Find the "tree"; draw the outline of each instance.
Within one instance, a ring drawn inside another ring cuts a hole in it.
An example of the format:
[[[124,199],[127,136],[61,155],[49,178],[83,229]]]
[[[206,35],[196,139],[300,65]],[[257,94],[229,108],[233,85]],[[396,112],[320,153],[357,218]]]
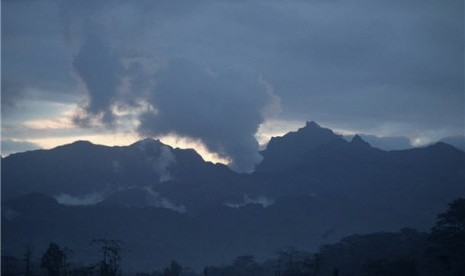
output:
[[[252,267],[250,266],[254,266],[258,265],[256,264],[254,256],[250,255],[245,255],[236,257],[233,262],[233,266],[243,268]]]
[[[439,215],[436,225],[432,230],[429,239],[429,245],[428,252],[439,264],[443,270],[445,270],[448,275],[465,275],[465,198],[460,198],[449,204],[449,208],[446,212]]]
[[[121,252],[121,241],[103,238],[101,239],[96,239],[92,240],[92,244],[99,244],[101,247],[100,251],[102,255],[102,260],[98,263],[99,271],[100,276],[112,276],[121,275],[121,269],[120,265],[121,257],[120,250]]]
[[[41,267],[46,269],[49,276],[59,276],[65,274],[64,272],[66,261],[66,251],[61,249],[58,245],[54,243],[50,243],[49,247],[42,257],[41,262]]]
[[[25,271],[25,275],[28,276],[32,275],[33,274],[32,265],[32,248],[31,246],[27,246],[26,249],[24,256],[24,260],[26,265]]]
[[[438,231],[442,232],[446,231],[454,235],[458,235],[463,236],[465,232],[465,198],[460,198],[449,204],[449,209],[444,213],[438,215],[438,220],[435,226],[432,231],[437,233]]]
[[[291,247],[292,248],[288,248],[282,249],[277,252],[278,257],[277,261],[277,265],[275,269],[275,274],[278,275],[302,275],[300,276],[315,275],[318,269],[317,256],[315,256],[306,252],[299,251]]]
[[[173,260],[170,265],[169,267],[165,268],[164,273],[163,271],[163,276],[180,276],[182,271],[182,267],[180,264]]]
[[[392,259],[384,258],[386,259],[372,260],[368,260],[363,264],[362,275],[367,275],[388,276],[392,275],[401,276],[414,276],[419,275],[417,271],[417,266],[415,261],[407,259]]]

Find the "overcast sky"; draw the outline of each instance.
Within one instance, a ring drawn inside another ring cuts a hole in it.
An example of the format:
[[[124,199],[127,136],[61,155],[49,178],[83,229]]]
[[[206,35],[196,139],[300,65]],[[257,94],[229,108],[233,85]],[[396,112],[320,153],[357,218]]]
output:
[[[124,145],[144,136],[159,137],[174,145],[193,145],[213,154],[206,158],[230,160],[232,167],[240,171],[249,171],[261,159],[257,149],[271,136],[297,129],[310,120],[343,133],[362,133],[379,136],[405,136],[416,146],[446,137],[464,135],[464,4],[462,0],[393,0],[385,1],[357,0],[261,1],[257,0],[191,1],[186,0],[94,1],[3,0],[2,5],[2,154],[38,147],[50,147],[80,139],[111,145]]]

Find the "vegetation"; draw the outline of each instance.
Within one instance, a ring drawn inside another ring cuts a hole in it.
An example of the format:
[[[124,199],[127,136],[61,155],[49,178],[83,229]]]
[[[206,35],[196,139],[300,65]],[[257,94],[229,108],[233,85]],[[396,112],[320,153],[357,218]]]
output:
[[[432,230],[431,234],[428,240],[428,247],[427,252],[429,257],[435,260],[436,267],[433,267],[437,272],[446,275],[465,275],[465,198],[461,198],[449,204],[449,208],[447,212],[439,215],[436,225]]]
[[[205,267],[204,275],[212,276],[271,275],[289,276],[308,275],[358,275],[369,276],[373,275],[382,276],[386,275],[409,276],[425,275],[430,276],[436,275],[465,276],[465,199],[461,198],[450,203],[447,212],[439,215],[436,225],[432,229],[431,233],[420,233],[413,229],[403,228],[400,233],[377,233],[366,235],[353,235],[345,238],[335,244],[322,246],[317,254],[312,254],[292,249],[278,251],[276,258],[266,261],[261,265],[256,263],[252,256],[238,257],[230,266],[214,267]]]
[[[102,255],[102,260],[98,264],[98,269],[99,275],[104,276],[114,276],[121,275],[121,269],[120,265],[121,257],[121,241],[103,238],[104,239],[95,239],[91,242],[94,244],[100,245],[101,247],[100,251]]]
[[[45,268],[49,276],[54,276],[67,275],[67,249],[61,249],[58,245],[54,243],[50,243],[50,244],[47,250],[43,255],[41,261],[41,268]],[[26,273],[31,273],[29,266],[27,266]]]
[[[404,228],[398,233],[377,233],[365,235],[351,235],[334,244],[322,246],[316,255],[291,248],[282,249],[276,252],[275,257],[259,264],[252,255],[240,256],[234,259],[230,265],[218,266],[206,266],[201,274],[208,276],[263,276],[267,275],[284,276],[350,275],[377,276],[391,275],[404,276],[434,275],[457,276],[465,276],[465,198],[455,200],[449,204],[449,209],[444,213],[439,215],[436,223],[430,233],[421,233],[413,229]],[[34,275],[48,275],[52,276],[71,275],[121,275],[121,242],[117,240],[97,239],[91,243],[99,245],[102,258],[98,263],[86,266],[75,266],[70,270],[67,261],[69,250],[60,248],[57,244],[51,243],[41,259],[42,274],[34,272]],[[200,275],[174,261],[161,272],[157,271],[150,273],[138,273],[137,276],[187,276]],[[2,275],[13,275],[12,271],[17,271],[18,267],[12,257],[2,256]],[[24,258],[25,268],[20,274],[32,275],[31,247],[28,247]]]

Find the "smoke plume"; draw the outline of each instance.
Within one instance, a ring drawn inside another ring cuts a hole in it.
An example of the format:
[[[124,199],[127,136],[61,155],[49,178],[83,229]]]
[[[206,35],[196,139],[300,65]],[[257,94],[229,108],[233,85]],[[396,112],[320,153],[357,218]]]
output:
[[[272,106],[279,106],[279,103],[267,84],[256,75],[231,69],[216,71],[182,59],[171,61],[155,75],[155,89],[148,99],[149,103],[154,107],[152,111],[144,112],[140,117],[139,134],[153,136],[175,134],[202,140],[209,150],[232,160],[231,167],[239,172],[247,172],[253,170],[255,164],[261,161],[261,157],[258,152],[258,143],[254,137],[259,125],[264,121]]]
[[[130,120],[135,131],[142,136],[152,136],[174,135],[201,140],[207,149],[230,161],[230,168],[240,172],[250,172],[262,158],[258,152],[259,146],[254,136],[260,124],[280,109],[280,99],[273,93],[272,88],[254,69],[240,65],[232,66],[227,62],[203,60],[196,58],[153,58],[161,55],[157,49],[136,42],[129,43],[137,40],[130,30],[131,26],[144,28],[149,26],[138,21],[138,14],[123,13],[133,25],[129,26],[119,25],[121,20],[113,20],[120,14],[124,5],[119,2],[104,10],[99,4],[93,8],[95,14],[89,15],[78,8],[70,18],[74,23],[68,25],[68,35],[72,35],[69,30],[78,24],[78,50],[72,62],[73,70],[85,86],[87,100],[75,117],[75,122],[81,126],[116,127],[123,122],[119,116],[133,116]],[[160,4],[162,9],[166,9],[166,16],[176,17],[182,14],[170,14],[170,5]],[[156,20],[150,20],[148,24],[157,25]],[[134,8],[134,13],[143,12],[138,8]],[[211,63],[216,65],[212,68],[206,65]],[[109,23],[115,21],[114,26]]]
[[[83,42],[78,53],[75,57],[73,63],[74,70],[85,85],[88,97],[87,102],[83,107],[83,112],[75,117],[75,122],[85,126],[90,125],[90,120],[96,117],[106,125],[112,125],[115,119],[112,109],[112,104],[116,101],[118,89],[121,84],[121,79],[124,72],[124,68],[116,54],[114,54],[109,46],[103,39],[92,32],[86,36]]]

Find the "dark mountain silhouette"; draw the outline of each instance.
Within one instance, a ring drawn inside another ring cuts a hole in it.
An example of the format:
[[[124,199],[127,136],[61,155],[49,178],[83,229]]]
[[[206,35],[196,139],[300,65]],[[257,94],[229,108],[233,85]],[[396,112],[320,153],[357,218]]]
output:
[[[451,145],[463,151],[465,151],[465,135],[461,135],[463,136],[456,136],[446,137],[440,140],[443,142]]]
[[[366,141],[372,146],[380,149],[387,150],[399,150],[410,149],[413,147],[411,144],[410,140],[406,137],[394,136],[380,137],[372,135],[362,134],[361,135],[362,139]],[[345,135],[346,139],[349,137]]]
[[[305,127],[301,128],[296,132],[291,132],[281,137],[272,137],[265,150],[261,152],[261,153],[264,158],[262,162],[257,166],[256,171],[280,171],[297,164],[299,164],[304,154],[308,151],[329,143],[336,143],[341,142],[344,140],[342,136],[334,134],[330,129],[322,128],[319,125],[312,121],[313,122],[307,122]]]
[[[53,198],[32,196],[27,196],[4,203],[2,209],[2,254],[22,257],[26,245],[32,245],[38,253],[44,251],[51,241],[73,250],[73,260],[85,263],[98,259],[97,252],[89,243],[93,238],[108,237],[124,241],[123,266],[125,270],[148,270],[159,267],[174,259],[199,270],[206,264],[221,264],[238,255],[251,254],[263,259],[280,247],[288,245],[315,251],[320,244],[335,242],[341,237],[353,233],[368,233],[385,229],[391,231],[397,230],[401,225],[409,224],[411,217],[338,198],[310,198],[305,196],[292,198],[285,198],[266,208],[256,204],[251,204],[238,208],[232,208],[222,205],[206,209],[198,215],[183,214],[165,208],[147,207],[127,207],[119,205],[68,206],[57,203]]]
[[[321,244],[334,242],[347,235],[372,233],[378,231],[396,231],[405,226],[425,230],[433,224],[436,214],[442,211],[450,201],[465,194],[465,153],[442,142],[427,147],[395,151],[385,151],[372,147],[359,136],[347,141],[330,130],[311,122],[297,131],[271,140],[267,148],[262,153],[264,158],[254,174],[237,174],[223,165],[206,162],[193,150],[174,149],[153,139],[145,139],[125,147],[108,147],[80,141],[53,149],[14,154],[2,159],[2,253],[21,257],[24,249],[21,244],[30,243],[39,248],[46,248],[52,241],[75,250],[74,258],[85,261],[91,257],[88,241],[105,235],[125,241],[128,250],[122,260],[127,269],[161,267],[173,259],[198,269],[204,265],[225,263],[237,255],[250,254],[263,259],[276,249],[285,246],[294,246],[306,250],[316,250]]]
[[[450,200],[456,195],[465,195],[465,153],[447,144],[441,142],[427,147],[395,151],[385,151],[372,147],[357,135],[349,142],[327,129],[320,127],[314,123],[308,123],[305,127],[274,140],[263,153],[264,160],[257,168],[257,173],[268,188],[270,196],[289,194],[338,194],[351,199],[366,202],[370,202],[390,207],[398,211],[404,212],[408,210],[415,213],[430,214],[432,218]],[[289,152],[288,158],[280,158],[283,151]],[[293,147],[293,141],[298,141],[298,146]],[[308,140],[307,146],[301,145]]]
[[[2,201],[7,200],[33,192],[37,192],[56,197],[62,195],[66,195],[60,199],[70,198],[81,199],[94,195],[105,198],[113,196],[113,202],[119,196],[120,200],[127,201],[120,196],[126,194],[126,190],[138,191],[146,193],[153,190],[183,202],[198,201],[207,201],[228,193],[228,189],[236,187],[230,182],[237,182],[238,174],[234,173],[224,165],[206,162],[193,150],[174,149],[156,140],[150,139],[144,139],[129,146],[123,147],[110,147],[97,145],[84,141],[79,141],[49,150],[41,150],[15,154],[2,159]],[[140,201],[136,201],[136,205],[145,204]],[[151,201],[149,193],[146,198]]]

